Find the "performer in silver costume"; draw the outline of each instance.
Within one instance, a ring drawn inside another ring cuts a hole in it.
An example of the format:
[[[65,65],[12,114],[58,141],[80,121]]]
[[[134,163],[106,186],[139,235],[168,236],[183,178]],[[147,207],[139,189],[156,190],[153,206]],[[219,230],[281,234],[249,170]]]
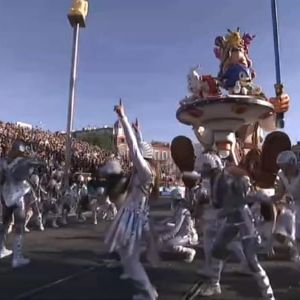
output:
[[[42,215],[40,210],[41,198],[41,193],[45,194],[46,196],[47,192],[40,186],[40,182],[39,177],[37,174],[33,174],[30,178],[29,183],[30,183],[32,187],[31,192],[26,195],[25,196],[25,201],[26,213],[25,224],[24,226],[25,232],[30,232],[30,231],[27,225],[33,216],[36,215],[37,219],[38,226],[40,231],[44,231],[44,228],[42,220]]]
[[[211,272],[211,268],[214,263],[211,256],[211,250],[212,242],[216,234],[217,229],[219,225],[219,220],[217,220],[217,215],[220,209],[212,203],[212,187],[216,177],[222,169],[223,167],[222,161],[220,160],[219,156],[214,153],[208,152],[203,154],[201,158],[201,164],[197,160],[196,163],[197,171],[200,171],[202,178],[203,188],[202,193],[206,194],[205,196],[209,199],[209,203],[205,205],[203,217],[203,246],[204,250],[205,262],[204,269],[197,272],[201,274],[206,274]]]
[[[203,283],[195,285],[192,290],[188,292],[185,299],[195,299],[197,295],[206,296],[221,294],[220,280],[221,272],[223,268],[224,262],[233,250],[242,263],[246,262],[249,269],[257,280],[265,299],[274,299],[273,292],[266,274],[258,262],[256,254],[257,249],[260,239],[256,230],[251,212],[247,204],[247,196],[250,190],[250,182],[244,171],[236,167],[227,167],[223,168],[218,157],[213,153],[205,153],[202,160],[201,173],[202,177],[210,179],[211,193],[211,204],[212,210],[207,212],[211,213],[206,221],[206,227],[204,233],[204,245],[206,264],[205,273],[207,280]],[[183,176],[187,176],[186,171]]]
[[[188,207],[188,203],[177,189],[172,191],[172,197],[175,201],[173,207],[174,212],[173,223],[168,223],[169,226],[166,226],[165,231],[160,237],[159,239],[163,247],[168,248],[177,253],[183,253],[187,255],[185,262],[191,263],[195,257],[196,251],[192,247],[198,244],[198,235],[195,228],[195,223],[193,219],[190,211]]]
[[[102,219],[105,220],[111,221],[112,220],[116,217],[117,213],[117,209],[115,204],[114,203],[110,201],[109,197],[106,195],[104,190],[98,189],[98,193],[99,197],[103,197],[104,199],[99,209],[99,214],[100,214]],[[98,224],[96,223],[94,222],[94,224]]]
[[[218,230],[224,220],[217,218],[219,212],[222,209],[213,202],[213,191],[212,191],[215,180],[224,167],[220,157],[214,152],[205,152],[195,163],[195,167],[197,171],[191,173],[183,172],[183,179],[186,175],[190,178],[194,177],[194,181],[200,176],[198,172],[201,172],[201,188],[196,189],[194,192],[195,201],[198,201],[201,206],[201,216],[197,216],[202,220],[203,242],[204,254],[205,260],[204,267],[199,269],[196,273],[206,276],[206,274],[211,273],[214,268],[213,266],[219,264],[218,260],[212,258],[211,253],[212,244]],[[241,266],[239,272],[247,275],[249,272],[245,256],[242,249],[241,243],[237,240],[233,240],[228,246],[241,262]],[[219,288],[215,287],[216,293],[219,293]]]
[[[47,194],[42,201],[42,214],[43,224],[45,225],[47,222],[49,216],[51,212],[52,214],[52,221],[51,223],[53,228],[59,228],[59,226],[57,223],[59,216],[59,204],[58,206],[59,198],[59,187],[60,183],[55,180],[54,178],[50,179],[49,183],[47,187]]]
[[[87,219],[83,216],[83,212],[87,210],[89,205],[88,192],[87,186],[86,186],[84,177],[81,175],[80,174],[77,178],[77,182],[72,185],[71,189],[76,192],[76,193],[78,196],[78,202],[76,214],[77,214],[77,220],[81,222],[85,221]]]
[[[151,233],[151,227],[149,217],[149,197],[156,191],[155,178],[157,175],[152,166],[151,161],[153,158],[153,149],[151,145],[145,142],[138,143],[137,139],[124,111],[124,106],[120,103],[115,109],[122,124],[129,149],[130,157],[133,163],[133,169],[131,178],[128,188],[127,196],[119,210],[117,215],[112,224],[106,237],[105,242],[109,247],[110,252],[117,251],[121,258],[125,274],[139,285],[142,291],[141,293],[134,295],[133,299],[156,299],[158,296],[147,275],[143,266],[140,261],[143,243],[147,243],[148,259],[155,257],[155,246],[154,239]]]
[[[297,262],[299,261],[299,251],[298,251],[296,238],[300,235],[300,184],[300,168],[297,162],[297,158],[294,152],[290,151],[283,151],[278,155],[277,162],[280,169],[275,182],[275,194],[272,198],[273,201],[278,203],[281,207],[280,212],[277,218],[275,233],[290,249],[291,259]]]
[[[214,202],[221,209],[217,216],[219,220],[223,220],[217,234],[211,249],[212,257],[220,261],[213,267],[213,273],[208,275],[210,278],[200,287],[197,294],[208,296],[221,293],[220,280],[223,262],[228,258],[230,251],[228,244],[238,237],[241,241],[244,254],[250,270],[257,281],[264,299],[275,299],[273,293],[268,276],[258,261],[256,253],[260,242],[260,238],[254,224],[254,220],[250,209],[247,204],[247,195],[249,191],[249,179],[243,171],[235,167],[229,167],[224,169],[217,177],[214,183]]]
[[[115,199],[114,195],[118,198],[126,189],[128,182],[128,177],[124,173],[121,165],[118,159],[112,159],[108,161],[98,169],[98,176],[104,180],[103,187],[97,188],[97,192],[99,201],[99,213],[103,220],[112,220],[116,217],[117,209],[116,204],[113,202]]]
[[[22,253],[23,235],[25,218],[24,195],[31,191],[31,186],[27,180],[34,170],[36,168],[45,165],[40,161],[33,158],[25,157],[28,150],[28,148],[23,140],[16,140],[13,144],[10,152],[8,155],[7,159],[2,161],[1,176],[1,199],[3,210],[2,216],[3,220],[3,224],[0,235],[0,248],[1,258],[11,254],[11,251],[7,250],[5,246],[7,231],[13,214],[14,215],[15,221],[15,238],[13,246],[13,251],[12,268],[20,267],[29,263],[29,259],[24,258]]]
[[[60,201],[61,203],[61,220],[63,225],[67,225],[68,223],[68,217],[71,211],[71,209],[77,205],[77,197],[76,192],[71,189],[71,187],[66,188],[63,193]]]

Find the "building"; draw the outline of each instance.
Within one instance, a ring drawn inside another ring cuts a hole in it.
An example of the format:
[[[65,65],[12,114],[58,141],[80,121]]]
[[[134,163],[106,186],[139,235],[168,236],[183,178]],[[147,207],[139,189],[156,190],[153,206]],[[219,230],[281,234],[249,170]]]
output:
[[[114,134],[114,130],[113,127],[105,126],[101,127],[98,127],[100,128],[94,127],[88,127],[81,129],[83,130],[78,130],[73,132],[74,137],[79,138],[89,133],[93,133],[99,135],[107,134],[112,136],[112,138]]]
[[[26,128],[31,130],[33,127],[32,125],[27,123],[21,122],[17,122],[16,125],[20,127]]]
[[[118,119],[113,126],[114,132],[114,142],[117,152],[120,156],[128,158],[129,154],[129,151],[124,132],[121,122]]]
[[[172,182],[180,178],[180,174],[178,169],[174,163],[171,156],[170,143],[157,141],[152,141],[151,143],[153,147],[154,153],[154,160],[158,162],[162,171],[162,179],[165,183]],[[122,126],[119,120],[114,123],[114,130],[115,136],[114,138],[117,151],[120,156],[124,157],[129,158],[129,151],[128,147]]]
[[[181,175],[179,170],[175,164],[172,158],[171,154],[170,143],[157,141],[152,141],[151,143],[153,147],[154,151],[154,159],[160,164],[162,181],[166,185],[174,183],[176,181],[180,180]]]

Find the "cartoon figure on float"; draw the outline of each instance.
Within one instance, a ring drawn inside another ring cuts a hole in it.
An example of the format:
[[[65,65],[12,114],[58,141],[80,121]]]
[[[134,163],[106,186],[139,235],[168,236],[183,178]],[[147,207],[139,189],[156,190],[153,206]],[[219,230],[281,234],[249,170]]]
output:
[[[259,86],[254,83],[255,74],[249,54],[249,47],[255,36],[246,33],[242,35],[239,28],[235,31],[228,30],[227,36],[218,36],[215,40],[214,54],[220,61],[220,68],[217,78],[210,75],[201,75],[197,72],[198,67],[191,69],[188,75],[188,89],[191,94],[180,101],[180,107],[177,111],[177,118],[182,124],[191,125],[197,138],[203,147],[204,152],[217,152],[222,158],[243,168],[248,172],[253,183],[258,187],[267,189],[273,187],[278,167],[276,163],[277,156],[280,152],[291,148],[290,138],[284,133],[276,130],[276,115],[285,112],[289,109],[290,100],[288,95],[283,93],[282,87],[277,97],[268,99]],[[190,149],[188,138],[184,137],[175,137],[172,154],[182,171],[193,171],[184,169],[184,165],[191,165],[194,163],[182,162],[179,153],[183,148]],[[185,160],[188,155],[192,161],[194,153],[189,154],[185,153]],[[263,131],[269,132],[273,131],[264,138]]]

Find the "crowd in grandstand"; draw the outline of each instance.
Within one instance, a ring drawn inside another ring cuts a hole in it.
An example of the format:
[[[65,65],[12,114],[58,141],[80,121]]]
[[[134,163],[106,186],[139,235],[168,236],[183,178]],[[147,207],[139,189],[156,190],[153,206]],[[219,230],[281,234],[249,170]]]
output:
[[[65,152],[65,134],[59,132],[53,133],[49,131],[45,131],[39,128],[28,128],[19,126],[15,124],[0,122],[0,146],[1,157],[5,157],[13,141],[17,139],[21,139],[31,146],[36,155],[46,161],[49,167],[53,169],[55,167],[63,164]],[[93,173],[98,166],[102,164],[111,157],[115,155],[112,151],[106,150],[99,147],[91,145],[86,142],[77,139],[73,139],[72,144],[72,168],[71,173],[82,172],[89,173]],[[129,163],[126,158],[120,158],[122,166],[125,171],[129,171]]]

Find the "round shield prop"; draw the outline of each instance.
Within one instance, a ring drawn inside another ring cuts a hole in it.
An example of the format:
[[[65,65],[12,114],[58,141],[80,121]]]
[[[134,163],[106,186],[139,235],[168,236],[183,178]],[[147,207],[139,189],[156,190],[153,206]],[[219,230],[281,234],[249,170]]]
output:
[[[271,222],[275,220],[277,212],[276,213],[276,208],[274,204],[270,202],[268,202],[262,201],[261,206],[261,214],[266,222]]]
[[[289,137],[286,133],[279,131],[274,131],[266,136],[264,143],[263,142],[261,161],[261,166],[262,170],[267,172],[270,173],[275,174],[277,173],[279,169],[276,162],[278,154],[286,150],[291,150],[292,145]]]
[[[188,137],[184,136],[177,136],[172,140],[171,145],[171,154],[174,161],[176,165],[177,165],[181,172],[188,171],[193,171],[194,169],[195,156],[194,149],[192,142]]]
[[[255,178],[256,185],[261,188],[265,189],[269,189],[274,187],[275,179],[276,179],[276,175],[275,174],[262,171],[259,171],[256,177]]]
[[[188,137],[184,136],[177,136],[172,140],[171,145],[171,155],[175,163],[180,170],[181,172],[188,171],[193,171],[194,169],[195,157],[194,148],[192,142]],[[191,188],[195,185],[196,181],[192,179],[188,178],[182,178],[184,184],[187,188]]]

